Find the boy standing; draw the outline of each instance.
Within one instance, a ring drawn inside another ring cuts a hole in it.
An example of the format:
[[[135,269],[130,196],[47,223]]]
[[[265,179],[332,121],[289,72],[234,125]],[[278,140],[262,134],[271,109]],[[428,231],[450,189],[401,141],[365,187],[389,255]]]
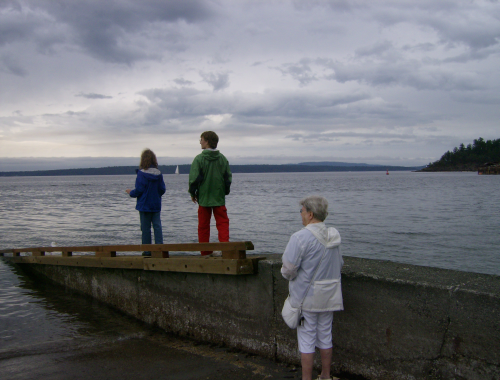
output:
[[[230,170],[228,160],[216,149],[219,139],[216,133],[212,131],[206,131],[201,134],[200,143],[202,153],[196,156],[192,162],[189,177],[189,191],[192,201],[199,204],[198,213],[198,234],[199,242],[209,242],[210,234],[210,223],[212,211],[213,211],[218,232],[218,238],[220,242],[229,242],[229,221],[225,204],[225,195],[229,195],[232,178],[232,174]],[[212,251],[201,251],[202,256],[213,254]]]

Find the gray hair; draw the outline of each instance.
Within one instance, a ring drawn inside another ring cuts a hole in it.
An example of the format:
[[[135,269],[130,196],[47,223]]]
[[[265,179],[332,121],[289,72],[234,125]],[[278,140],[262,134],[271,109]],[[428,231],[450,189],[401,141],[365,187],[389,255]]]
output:
[[[324,197],[318,196],[310,196],[300,200],[299,204],[305,208],[307,212],[312,212],[314,218],[322,222],[325,220],[328,215],[328,201]]]

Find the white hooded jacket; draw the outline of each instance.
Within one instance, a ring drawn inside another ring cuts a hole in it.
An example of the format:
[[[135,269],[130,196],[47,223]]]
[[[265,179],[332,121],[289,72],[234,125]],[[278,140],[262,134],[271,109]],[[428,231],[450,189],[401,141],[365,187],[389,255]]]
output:
[[[292,235],[282,257],[283,264],[281,270],[283,277],[290,281],[289,286],[290,302],[293,307],[298,307],[304,299],[302,309],[306,311],[317,312],[343,310],[343,304],[341,290],[341,270],[343,261],[340,250],[341,237],[338,231],[332,227],[328,228],[324,223],[312,223]],[[309,286],[317,267],[314,283]]]

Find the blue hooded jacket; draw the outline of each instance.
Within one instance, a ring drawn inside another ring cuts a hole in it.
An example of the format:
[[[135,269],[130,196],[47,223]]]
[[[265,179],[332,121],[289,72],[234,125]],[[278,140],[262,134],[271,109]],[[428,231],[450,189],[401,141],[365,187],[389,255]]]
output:
[[[148,168],[150,169],[137,171],[137,176],[135,185],[135,189],[130,192],[130,196],[137,198],[136,210],[143,212],[161,212],[161,196],[166,192],[166,187],[161,172],[156,168]]]

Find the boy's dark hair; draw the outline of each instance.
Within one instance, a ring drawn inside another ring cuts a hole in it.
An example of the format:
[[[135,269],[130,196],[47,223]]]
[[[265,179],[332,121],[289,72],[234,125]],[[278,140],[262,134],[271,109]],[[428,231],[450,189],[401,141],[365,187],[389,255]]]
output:
[[[213,149],[217,148],[218,143],[219,139],[217,134],[215,132],[211,131],[206,131],[201,134],[201,138],[202,138],[209,143],[207,144]]]
[[[147,148],[145,149],[144,149],[141,155],[140,165],[140,169],[144,169],[146,170],[152,167],[157,169],[158,165],[158,164],[156,156],[153,151]]]

